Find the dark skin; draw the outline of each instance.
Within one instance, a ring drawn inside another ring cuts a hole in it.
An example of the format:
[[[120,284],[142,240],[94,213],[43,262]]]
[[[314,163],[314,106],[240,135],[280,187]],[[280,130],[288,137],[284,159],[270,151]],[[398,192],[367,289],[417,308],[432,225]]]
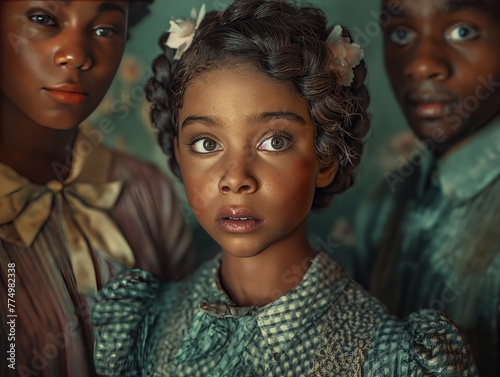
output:
[[[52,167],[55,162],[67,166],[71,163],[71,151],[78,131],[78,127],[97,107],[106,93],[118,69],[124,50],[127,32],[128,1],[94,1],[72,0],[67,2],[55,1],[14,1],[0,2],[2,55],[1,76],[1,114],[2,140],[0,146],[0,160],[34,183],[44,184],[52,180],[64,180],[69,172],[62,176]]]
[[[482,128],[494,117],[499,114],[500,92],[500,28],[498,21],[500,14],[500,5],[497,0],[468,1],[462,0],[401,0],[399,9],[393,13],[389,22],[384,25],[385,64],[395,94],[413,131],[422,140],[430,142],[437,156],[441,156],[458,146],[474,133]],[[394,9],[393,1],[383,0],[383,8],[387,10]]]
[[[232,301],[239,305],[266,305],[293,289],[302,279],[310,265],[314,252],[308,242],[305,222],[310,211],[316,187],[326,187],[335,177],[337,165],[323,165],[319,160],[314,145],[315,131],[307,102],[286,85],[277,83],[251,66],[209,71],[191,81],[183,99],[183,106],[179,111],[180,132],[174,143],[176,158],[180,166],[188,200],[199,222],[223,250],[220,278],[222,286]]]

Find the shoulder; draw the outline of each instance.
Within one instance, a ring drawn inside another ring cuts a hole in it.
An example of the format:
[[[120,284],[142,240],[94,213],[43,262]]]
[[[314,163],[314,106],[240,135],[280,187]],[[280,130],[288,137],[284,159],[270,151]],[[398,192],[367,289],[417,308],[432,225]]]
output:
[[[183,280],[162,285],[155,299],[153,312],[144,319],[137,338],[141,346],[131,350],[138,361],[137,365],[143,370],[156,366],[164,367],[169,370],[169,365],[184,362],[188,363],[200,355],[204,346],[212,343],[209,339],[216,335],[210,329],[217,317],[207,315],[200,307],[202,302],[218,296],[214,286],[216,282],[210,265],[204,264],[193,275]],[[157,356],[160,352],[163,360],[158,360]]]
[[[383,242],[387,236],[391,234],[393,227],[398,227],[399,218],[405,215],[407,209],[406,205],[413,196],[417,195],[417,183],[424,175],[420,166],[414,166],[406,173],[406,164],[398,170],[385,172],[382,180],[362,199],[355,216],[356,249],[354,257],[355,263],[353,276],[365,286],[369,286],[371,269]]]
[[[198,307],[199,300],[207,300],[215,293],[219,293],[219,288],[217,283],[219,270],[220,266],[221,254],[217,254],[216,256],[204,262],[188,277],[182,280],[169,284],[169,291],[162,290],[163,296],[169,296],[165,299],[172,301],[172,296],[177,296],[179,302]]]
[[[122,199],[127,198],[127,200],[145,207],[155,209],[154,213],[161,212],[166,210],[171,211],[171,206],[176,206],[178,201],[177,195],[174,187],[169,177],[156,166],[148,162],[143,161],[133,156],[128,155],[118,151],[110,149],[112,156],[108,175],[108,179],[112,181],[116,180],[123,182],[123,186]]]
[[[112,155],[111,174],[120,174],[122,179],[137,179],[138,177],[145,178],[152,178],[161,180],[166,178],[165,174],[161,172],[159,168],[153,164],[139,159],[131,155],[109,148],[108,148]]]
[[[98,296],[99,302],[103,304],[109,301],[115,302],[119,301],[128,300],[143,302],[148,300],[153,297],[161,281],[155,276],[149,272],[137,269],[132,269],[130,270],[124,270],[118,274],[99,291]]]
[[[477,372],[473,363],[468,346],[464,338],[454,323],[444,316],[429,310],[422,310],[411,315],[404,321],[398,320],[389,314],[385,306],[352,279],[346,279],[342,294],[328,311],[322,336],[324,346],[315,354],[315,368],[319,371],[335,371],[334,375],[361,375],[375,377],[390,375],[407,376],[413,375],[460,376],[476,376]]]
[[[334,297],[334,301],[323,318],[321,341],[323,346],[319,348],[314,357],[314,371],[319,375],[359,376],[364,362],[364,355],[372,343],[378,327],[382,320],[387,315],[384,307],[372,296],[358,284],[348,277],[344,276],[337,284],[341,289],[336,292],[338,296]]]
[[[141,325],[152,305],[160,287],[160,280],[148,272],[140,270],[126,270],[115,276],[98,294],[98,300],[92,313],[91,318],[94,327],[95,341],[94,359],[99,373],[106,376],[121,376],[125,371],[134,369],[136,363],[134,350],[138,333],[142,331]]]
[[[385,219],[389,217],[394,207],[402,200],[406,200],[416,192],[416,183],[422,175],[422,170],[418,167],[412,167],[411,174],[403,176],[397,170],[385,172],[382,179],[375,186],[363,199],[359,208],[356,218],[358,228],[365,228],[373,226],[374,219],[377,219],[377,223],[381,218]]]
[[[400,165],[392,170],[388,170],[383,173],[381,179],[365,197],[361,208],[365,208],[375,210],[382,208],[387,205],[396,203],[399,201],[407,199],[409,195],[414,195],[417,190],[418,183],[428,175],[433,164],[433,160],[431,156],[422,157],[417,161],[411,159],[407,161],[401,160]]]
[[[405,321],[399,321],[387,315],[380,323],[372,344],[366,355],[364,369],[368,376],[393,375],[412,375],[416,373],[420,375],[457,376],[477,376],[477,372],[468,346],[462,334],[453,322],[443,315],[431,310],[421,310],[411,314]]]

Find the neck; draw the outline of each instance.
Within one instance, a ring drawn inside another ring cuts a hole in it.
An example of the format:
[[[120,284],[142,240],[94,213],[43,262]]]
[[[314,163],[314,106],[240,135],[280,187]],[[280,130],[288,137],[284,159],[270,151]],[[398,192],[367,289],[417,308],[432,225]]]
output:
[[[224,252],[221,264],[220,278],[222,286],[232,301],[241,306],[248,306],[252,305],[263,306],[274,301],[294,288],[299,284],[310,266],[314,253],[308,242],[304,228],[303,236],[278,242],[269,247],[258,255],[253,257],[243,258]]]
[[[7,165],[32,182],[38,184],[44,184],[52,180],[56,180],[63,181],[69,174],[71,163],[73,146],[78,132],[78,128],[65,129],[52,129],[38,125],[22,123],[13,124],[3,118],[0,127],[2,127],[0,146],[0,161]]]

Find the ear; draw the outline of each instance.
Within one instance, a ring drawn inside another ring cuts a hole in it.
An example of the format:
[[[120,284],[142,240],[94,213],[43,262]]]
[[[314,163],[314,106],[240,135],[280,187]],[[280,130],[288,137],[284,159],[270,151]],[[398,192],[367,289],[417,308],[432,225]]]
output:
[[[338,171],[339,166],[338,162],[334,162],[336,163],[330,165],[326,165],[322,164],[316,178],[316,187],[319,188],[323,188],[327,186],[332,183]]]

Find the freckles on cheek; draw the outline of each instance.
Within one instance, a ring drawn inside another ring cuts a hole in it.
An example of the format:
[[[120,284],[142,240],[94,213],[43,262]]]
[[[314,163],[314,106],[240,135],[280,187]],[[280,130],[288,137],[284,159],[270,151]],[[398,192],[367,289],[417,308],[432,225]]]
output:
[[[316,181],[316,174],[314,173],[318,167],[315,161],[301,160],[299,161],[295,161],[290,164],[287,169],[280,174],[282,178],[280,181],[283,186],[282,189],[289,190],[289,195],[293,196],[299,200],[304,200],[307,195],[314,193]]]
[[[289,167],[289,175],[293,175],[304,178],[309,176],[313,176],[315,171],[318,169],[319,162],[317,160],[309,159],[300,159],[292,162]]]
[[[193,212],[197,217],[201,211],[202,212],[206,207],[207,207],[208,203],[206,199],[207,197],[203,192],[195,187],[190,188],[192,189],[186,190],[186,192],[188,201]]]
[[[210,203],[213,199],[217,192],[210,186],[214,184],[212,183],[207,175],[206,179],[197,180],[187,177],[184,180],[184,182],[187,198],[192,209],[195,215],[199,214],[208,208]]]

